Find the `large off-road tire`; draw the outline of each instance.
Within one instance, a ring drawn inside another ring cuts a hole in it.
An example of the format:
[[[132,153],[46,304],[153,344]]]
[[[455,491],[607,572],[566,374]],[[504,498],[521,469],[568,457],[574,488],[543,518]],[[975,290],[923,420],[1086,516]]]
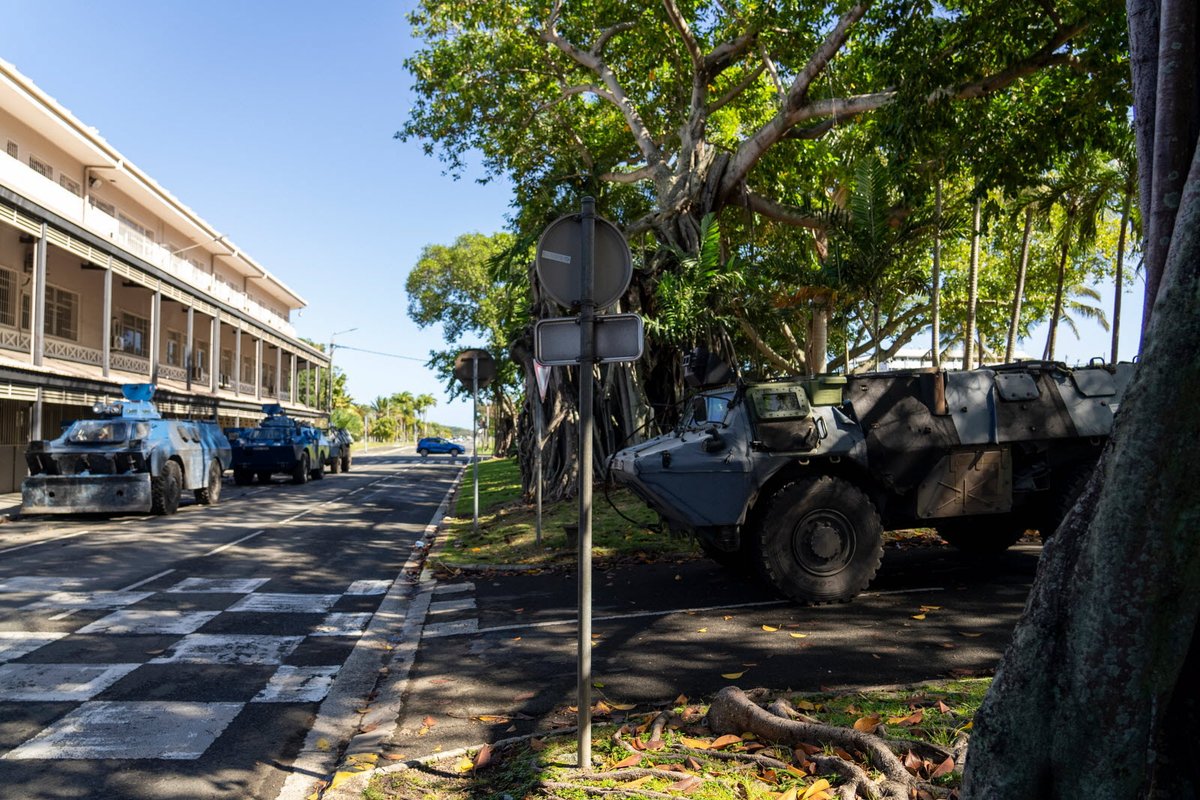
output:
[[[316,480],[320,480],[324,478],[325,474],[325,462],[318,457],[317,463],[316,467],[311,470],[310,475],[311,479]]]
[[[307,453],[303,453],[293,470],[292,479],[292,484],[303,484],[308,481],[310,473],[309,457]]]
[[[351,457],[348,453],[341,458],[341,464],[342,472],[349,472],[351,467]]]
[[[874,505],[868,496],[854,485],[838,478],[823,476],[803,479],[783,486],[773,496],[761,522],[753,532],[752,549],[756,566],[764,578],[780,593],[797,602],[811,604],[847,601],[866,588],[875,575],[882,560],[882,524]]]
[[[976,555],[992,555],[1003,552],[1022,538],[1029,526],[1025,515],[1018,516],[1013,514],[995,514],[948,519],[937,524],[938,534],[956,548],[965,553]]]
[[[332,458],[328,463],[328,472],[331,474],[337,474],[340,470],[340,458]]]
[[[245,486],[251,484],[255,476],[252,471],[244,469],[234,469],[234,481],[237,486]]]
[[[223,471],[219,462],[214,459],[211,463],[206,478],[206,483],[204,487],[194,490],[195,499],[199,503],[205,505],[216,505],[219,501],[222,485]]]
[[[160,475],[151,478],[151,485],[152,513],[159,515],[169,515],[175,513],[178,508],[181,496],[182,473],[177,462],[168,461],[163,465]]]

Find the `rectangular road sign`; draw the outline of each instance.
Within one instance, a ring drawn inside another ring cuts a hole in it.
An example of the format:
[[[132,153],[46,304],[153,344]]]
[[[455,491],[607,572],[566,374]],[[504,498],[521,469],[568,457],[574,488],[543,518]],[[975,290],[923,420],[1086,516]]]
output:
[[[597,363],[610,363],[634,361],[641,357],[644,344],[644,326],[642,318],[636,314],[609,314],[595,316],[595,333]],[[538,320],[535,325],[535,359],[545,365],[576,365],[580,363],[581,344],[579,317],[563,317]]]

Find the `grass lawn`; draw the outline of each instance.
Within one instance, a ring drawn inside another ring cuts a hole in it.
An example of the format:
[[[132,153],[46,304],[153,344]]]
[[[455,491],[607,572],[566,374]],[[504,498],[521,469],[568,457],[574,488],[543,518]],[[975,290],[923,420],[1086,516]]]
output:
[[[474,466],[468,465],[452,514],[444,521],[442,535],[445,539],[434,561],[448,567],[467,564],[515,564],[546,566],[575,559],[574,547],[568,547],[564,526],[578,524],[578,500],[543,503],[541,546],[536,539],[536,507],[522,502],[520,473],[516,459],[493,459],[479,463],[479,530],[475,532],[473,522],[474,492]],[[692,541],[652,531],[647,526],[656,525],[659,519],[643,502],[624,489],[609,490],[607,497],[602,487],[596,487],[593,500],[593,553],[596,558],[695,556],[700,551]]]
[[[680,696],[672,709],[623,709],[616,704],[598,703],[593,736],[594,771],[587,775],[571,767],[578,747],[574,733],[524,740],[505,746],[477,750],[376,775],[363,795],[364,800],[473,800],[477,798],[583,798],[610,794],[617,797],[655,797],[684,796],[698,800],[833,800],[840,778],[817,767],[839,757],[851,761],[868,774],[877,775],[860,753],[848,753],[815,737],[813,742],[794,749],[740,736],[717,737],[703,725],[707,706]],[[756,699],[761,706],[778,696],[816,723],[880,734],[898,742],[893,747],[912,774],[943,792],[957,785],[961,776],[952,772],[933,777],[939,766],[918,755],[921,741],[949,750],[970,725],[991,679],[963,679],[898,690],[798,695],[780,692]],[[651,722],[664,711],[672,716],[658,744],[651,741]],[[567,708],[559,715],[568,725],[575,715]],[[911,751],[905,741],[918,743]]]

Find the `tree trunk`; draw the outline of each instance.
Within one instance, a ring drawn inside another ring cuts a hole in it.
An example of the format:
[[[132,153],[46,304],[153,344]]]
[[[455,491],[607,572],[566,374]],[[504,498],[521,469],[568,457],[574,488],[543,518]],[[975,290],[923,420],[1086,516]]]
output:
[[[1009,331],[1004,358],[1004,363],[1011,363],[1013,359],[1018,332],[1025,281],[1028,264],[1033,218],[1033,207],[1026,207],[1025,220],[1017,279]]]
[[[1117,363],[1119,358],[1119,342],[1124,274],[1124,266],[1126,243],[1126,234],[1130,219],[1133,192],[1134,186],[1131,179],[1126,188],[1121,217],[1115,267],[1113,320],[1112,327],[1112,342],[1110,363]]]
[[[1044,355],[1044,360],[1051,361],[1055,359],[1056,336],[1063,310],[1063,300],[1070,243],[1070,234],[1073,227],[1072,215],[1068,214],[1064,220],[1064,229],[1062,233],[1062,243],[1057,275],[1055,296]]]
[[[940,346],[941,334],[940,326],[941,240],[941,231],[943,204],[941,175],[939,175],[935,188],[935,221],[933,247],[933,257],[931,281],[931,304],[932,308],[931,335],[931,361],[934,369],[941,369],[941,350]]]
[[[1148,153],[1141,152],[1141,133],[1139,129],[1139,156],[1149,159],[1138,163],[1152,164],[1150,196],[1142,198],[1143,207],[1150,210],[1144,221],[1146,231],[1144,255],[1146,290],[1142,331],[1144,338],[1154,311],[1154,304],[1168,255],[1167,249],[1176,223],[1179,199],[1200,125],[1200,105],[1197,101],[1198,44],[1197,7],[1195,0],[1160,0],[1156,3],[1160,12],[1156,73],[1157,89],[1153,120],[1153,150]],[[1131,25],[1131,40],[1140,39]],[[1143,4],[1130,2],[1131,18],[1134,6]]]
[[[978,282],[981,215],[982,198],[977,197],[974,205],[970,252],[967,307],[966,330],[964,338],[964,348],[963,369],[968,370],[972,368],[974,343],[976,332],[976,317],[978,298]]]
[[[808,374],[812,375],[825,371],[827,358],[828,340],[829,305],[825,302],[818,302],[813,304],[806,345],[806,362],[808,366]]]

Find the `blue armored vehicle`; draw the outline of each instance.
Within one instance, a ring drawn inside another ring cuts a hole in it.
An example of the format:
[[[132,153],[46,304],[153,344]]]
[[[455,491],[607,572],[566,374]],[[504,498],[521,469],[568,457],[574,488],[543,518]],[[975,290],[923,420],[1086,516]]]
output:
[[[279,404],[267,404],[262,407],[265,417],[257,427],[240,429],[232,443],[234,480],[237,485],[249,485],[256,476],[261,483],[269,483],[273,474],[284,473],[290,476],[294,484],[302,484],[310,480],[323,478],[330,445],[320,430],[310,425],[291,419]]]
[[[220,496],[223,472],[231,465],[231,447],[219,427],[211,422],[162,418],[152,402],[155,389],[153,384],[133,384],[123,387],[124,400],[93,407],[99,418],[73,421],[56,440],[31,442],[25,454],[30,474],[22,484],[22,513],[40,514],[149,512],[168,515],[176,511],[183,491],[191,490],[200,504],[216,504]]]
[[[883,530],[922,526],[935,528],[953,546],[976,553],[996,553],[1011,546],[1030,528],[1050,535],[1082,490],[1112,429],[1113,417],[1134,367],[1128,363],[1071,369],[1060,363],[1037,361],[966,371],[915,370],[715,385],[732,377],[728,370],[684,369],[699,391],[678,430],[617,452],[610,460],[610,476],[628,486],[662,516],[670,529],[695,536],[707,554],[719,561],[745,563],[782,594],[805,604],[848,600],[868,586],[881,562]]]

